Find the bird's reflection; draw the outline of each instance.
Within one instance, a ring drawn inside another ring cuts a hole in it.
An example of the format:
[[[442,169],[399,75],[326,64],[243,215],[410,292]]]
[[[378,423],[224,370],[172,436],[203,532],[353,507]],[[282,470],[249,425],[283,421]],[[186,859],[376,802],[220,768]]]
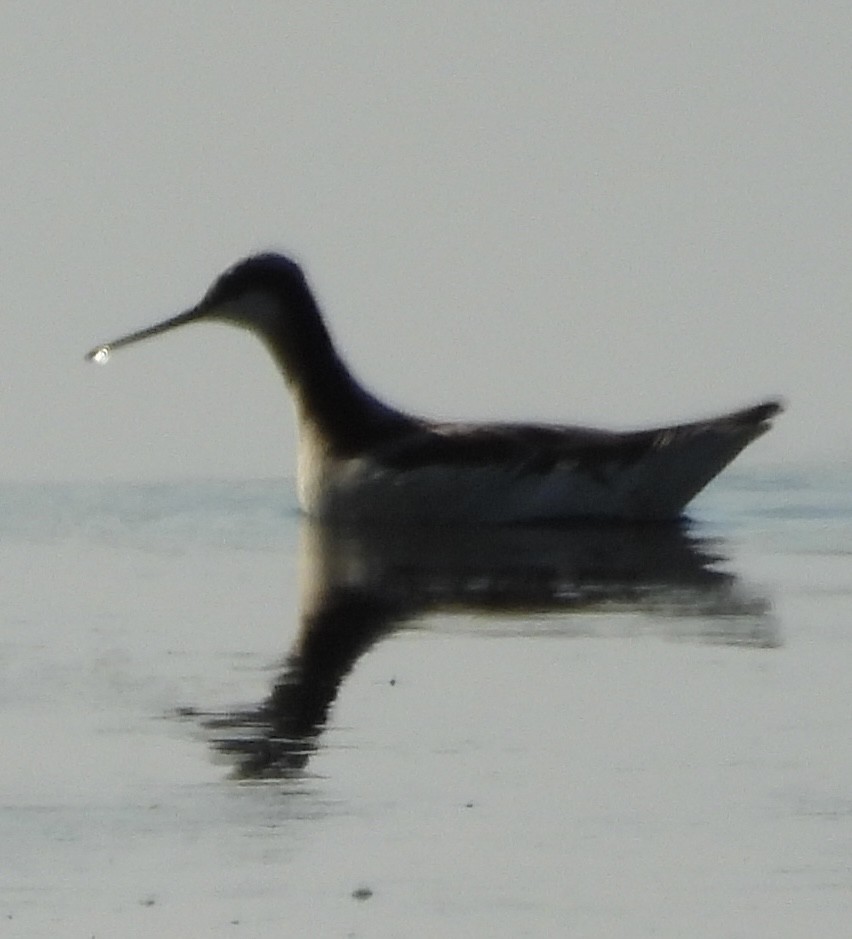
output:
[[[239,778],[281,777],[300,773],[317,744],[341,683],[358,659],[379,640],[415,618],[472,611],[487,614],[491,625],[510,624],[530,635],[540,631],[590,635],[594,618],[575,615],[582,612],[640,612],[665,636],[696,641],[769,648],[780,644],[767,599],[749,593],[737,577],[718,568],[722,557],[712,543],[676,525],[586,527],[543,529],[352,529],[307,522],[302,523],[300,623],[299,633],[268,698],[260,706],[207,717],[205,725],[217,750],[232,759]],[[614,616],[601,616],[602,630],[616,622]]]

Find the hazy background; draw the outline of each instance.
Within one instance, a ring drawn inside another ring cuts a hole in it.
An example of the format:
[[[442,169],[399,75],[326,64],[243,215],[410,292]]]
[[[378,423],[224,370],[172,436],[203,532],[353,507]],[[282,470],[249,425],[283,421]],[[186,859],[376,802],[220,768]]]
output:
[[[847,3],[366,3],[278,2],[6,3],[0,6],[0,117],[2,124],[0,419],[4,478],[165,478],[177,476],[266,476],[293,472],[294,425],[281,381],[255,340],[226,326],[198,326],[116,356],[105,369],[83,364],[90,346],[180,311],[195,302],[221,268],[254,249],[280,247],[303,260],[346,357],[370,388],[397,404],[435,416],[566,420],[623,426],[702,415],[780,392],[792,409],[748,457],[763,462],[852,456],[850,398],[852,195],[852,7]]]

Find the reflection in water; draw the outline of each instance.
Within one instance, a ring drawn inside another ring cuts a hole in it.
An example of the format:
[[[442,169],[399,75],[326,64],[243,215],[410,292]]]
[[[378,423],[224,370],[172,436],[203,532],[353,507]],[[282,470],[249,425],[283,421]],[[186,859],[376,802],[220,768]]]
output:
[[[491,624],[502,614],[532,613],[521,621],[526,633],[576,632],[571,616],[542,616],[583,612],[640,612],[652,615],[657,632],[683,639],[768,648],[780,643],[767,599],[748,594],[736,577],[715,567],[721,559],[708,541],[694,537],[676,525],[585,527],[542,529],[353,529],[303,522],[300,631],[269,697],[258,708],[209,717],[205,722],[216,748],[233,760],[239,778],[279,777],[300,773],[315,747],[341,683],[358,659],[376,642],[414,618],[434,613],[475,612],[491,614]],[[583,634],[589,635],[589,617],[584,618]],[[611,626],[614,620],[610,615],[600,620]]]

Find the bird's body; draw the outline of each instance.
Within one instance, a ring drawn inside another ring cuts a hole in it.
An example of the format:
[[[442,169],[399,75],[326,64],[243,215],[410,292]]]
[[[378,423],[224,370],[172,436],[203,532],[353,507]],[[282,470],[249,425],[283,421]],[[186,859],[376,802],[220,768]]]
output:
[[[676,518],[687,504],[745,445],[765,430],[774,405],[766,404],[713,420],[646,431],[607,434],[582,428],[506,424],[480,425],[421,423],[365,453],[340,458],[305,433],[300,441],[299,492],[302,507],[311,515],[356,521],[381,520],[458,523],[559,523],[574,519],[659,520]]]
[[[406,414],[379,401],[356,381],[337,353],[299,265],[282,255],[265,254],[244,259],[220,277],[197,306],[178,317],[92,350],[90,358],[104,360],[113,349],[198,319],[221,319],[251,329],[264,341],[293,393],[299,432],[298,483],[300,505],[307,514],[336,521],[426,523],[560,523],[578,519],[661,520],[676,518],[691,499],[749,443],[766,431],[781,405],[772,400],[713,419],[647,430],[621,432],[542,424],[473,424],[436,422]]]

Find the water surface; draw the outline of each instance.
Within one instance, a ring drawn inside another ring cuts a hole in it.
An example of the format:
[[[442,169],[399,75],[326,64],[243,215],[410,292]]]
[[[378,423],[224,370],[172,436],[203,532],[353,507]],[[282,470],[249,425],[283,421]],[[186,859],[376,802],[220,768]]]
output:
[[[4,847],[0,900],[3,936],[551,936],[668,936],[843,935],[852,919],[852,637],[852,471],[837,466],[729,471],[694,504],[694,524],[683,528],[424,533],[334,531],[301,522],[287,481],[147,485],[7,484],[0,487],[0,553],[5,574],[0,641],[0,842]]]

